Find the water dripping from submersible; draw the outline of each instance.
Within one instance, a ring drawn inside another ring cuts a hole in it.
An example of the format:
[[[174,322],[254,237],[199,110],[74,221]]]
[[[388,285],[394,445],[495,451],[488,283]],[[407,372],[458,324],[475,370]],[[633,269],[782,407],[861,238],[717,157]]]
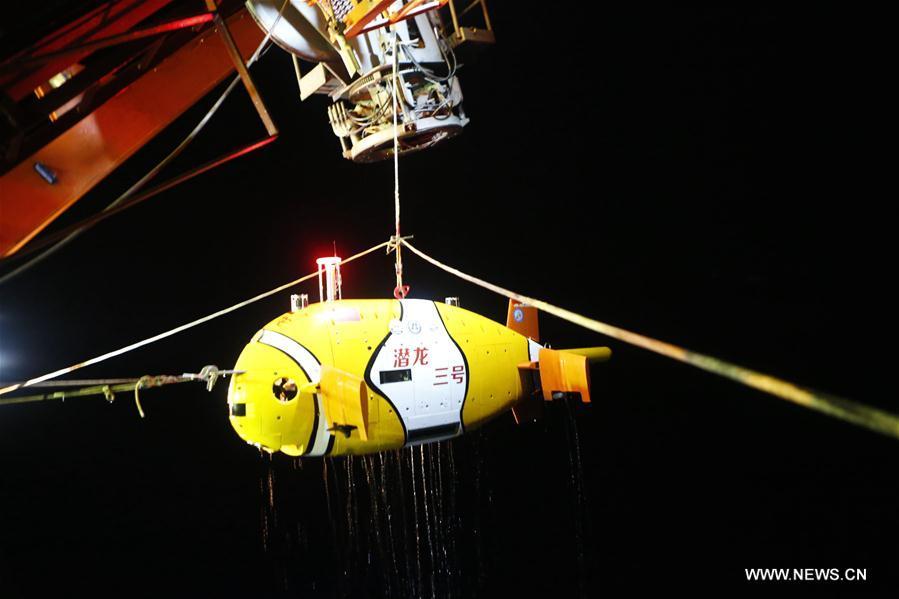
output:
[[[274,567],[274,580],[283,579],[284,597],[305,596],[300,590],[311,591],[314,596],[347,597],[380,597],[427,599],[472,597],[487,583],[490,555],[484,548],[491,529],[483,527],[493,513],[488,436],[477,430],[464,438],[369,455],[300,460],[262,453],[259,477],[260,517],[262,547]],[[587,500],[575,406],[559,401],[567,448],[579,595],[584,596],[587,584],[585,563],[587,519]],[[464,556],[457,553],[463,546],[472,548]]]
[[[332,540],[338,564],[335,572],[341,580],[336,585],[337,596],[368,596],[449,599],[463,597],[460,560],[456,553],[456,536],[460,526],[457,516],[457,474],[452,442],[441,442],[372,455],[322,459],[322,478]]]
[[[261,452],[263,466],[260,472],[260,520],[262,532],[262,542],[264,551],[268,551],[270,547],[270,541],[277,523],[274,501],[274,475],[271,456],[265,452]]]
[[[314,459],[291,459],[281,455],[262,454],[259,475],[261,545],[283,596],[368,597],[431,599],[458,599],[475,596],[486,580],[489,556],[485,551],[483,526],[492,511],[492,492],[488,464],[487,438],[477,432],[463,438],[369,455]],[[463,556],[459,552],[465,547],[472,549]],[[572,454],[572,465],[579,460]]]
[[[585,491],[583,470],[577,421],[575,411],[572,407],[570,401],[564,401],[565,421],[565,431],[567,440],[570,475],[570,482],[573,495],[573,512],[578,571],[578,587],[580,596],[585,596],[585,527],[584,522],[588,512],[587,499]]]

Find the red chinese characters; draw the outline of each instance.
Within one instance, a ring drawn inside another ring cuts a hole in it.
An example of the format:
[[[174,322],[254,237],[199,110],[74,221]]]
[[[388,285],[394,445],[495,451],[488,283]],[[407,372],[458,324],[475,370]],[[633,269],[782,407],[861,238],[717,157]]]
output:
[[[409,366],[410,356],[410,352],[409,348],[400,347],[394,349],[394,368],[401,368]]]
[[[434,386],[449,384],[451,378],[455,384],[459,384],[463,383],[465,374],[463,365],[454,365],[450,374],[450,367],[443,367],[435,368],[434,382]]]
[[[428,349],[424,347],[416,347],[414,351],[414,360],[413,365],[418,364],[424,365],[428,365]]]
[[[394,368],[401,368],[410,367],[410,361],[412,366],[419,365],[425,366],[429,365],[429,348],[420,346],[411,350],[407,347],[399,347],[394,349]]]

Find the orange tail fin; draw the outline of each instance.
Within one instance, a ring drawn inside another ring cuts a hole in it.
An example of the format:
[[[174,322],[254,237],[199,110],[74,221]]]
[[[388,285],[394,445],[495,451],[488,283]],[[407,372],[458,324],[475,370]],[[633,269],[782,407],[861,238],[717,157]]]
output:
[[[510,299],[508,309],[506,326],[511,329],[535,341],[539,341],[538,310],[534,307],[523,304]]]
[[[557,393],[578,393],[582,402],[590,404],[590,382],[587,356],[544,348],[539,351],[539,366],[543,396],[544,400],[551,401]]]
[[[590,379],[589,362],[607,361],[611,356],[611,350],[606,347],[593,347],[562,350],[555,350],[544,348],[539,349],[539,368],[542,392],[544,400],[549,401],[555,398],[556,394],[563,394],[574,393],[579,395],[582,402],[590,404]]]

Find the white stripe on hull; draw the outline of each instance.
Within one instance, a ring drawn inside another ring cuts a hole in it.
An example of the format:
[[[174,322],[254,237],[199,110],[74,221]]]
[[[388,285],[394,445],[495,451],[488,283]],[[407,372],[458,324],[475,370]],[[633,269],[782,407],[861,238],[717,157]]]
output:
[[[303,346],[291,338],[275,331],[263,330],[257,342],[276,348],[291,357],[305,372],[311,383],[318,383],[321,379],[321,366],[319,360]],[[312,444],[305,455],[314,456],[323,456],[327,450],[330,439],[330,435],[327,430],[327,419],[323,403],[319,394],[314,394],[318,416],[318,421]]]

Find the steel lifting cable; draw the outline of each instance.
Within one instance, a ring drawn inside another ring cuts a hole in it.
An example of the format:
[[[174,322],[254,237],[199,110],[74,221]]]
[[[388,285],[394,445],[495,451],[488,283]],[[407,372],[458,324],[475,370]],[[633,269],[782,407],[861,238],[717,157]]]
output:
[[[169,384],[187,382],[193,379],[183,379],[179,377],[162,375],[155,377],[144,377],[114,384],[105,384],[95,385],[69,390],[61,390],[26,396],[17,396],[0,399],[0,406],[13,405],[55,400],[64,402],[66,399],[98,395],[103,395],[111,404],[116,393],[134,391],[138,410],[141,417],[145,415],[139,402],[138,390],[142,388],[156,387]]]
[[[137,382],[138,378],[111,378],[109,379],[68,379],[59,381],[36,383],[30,386],[34,388],[45,388],[49,387],[54,388],[79,387],[104,386],[122,384],[132,384]],[[13,384],[12,382],[0,382],[0,388]]]
[[[198,374],[188,373],[180,375],[161,375],[127,379],[105,379],[57,381],[52,383],[35,383],[33,387],[61,387],[62,389],[34,395],[0,398],[0,406],[21,404],[55,400],[63,402],[67,399],[101,395],[110,403],[114,401],[118,392],[132,392],[137,410],[142,419],[146,416],[140,401],[140,393],[142,389],[152,388],[187,382],[206,382],[207,391],[211,391],[220,378],[240,373],[234,370],[220,370],[215,366],[209,365],[202,368]]]
[[[242,302],[148,338],[84,361],[25,381],[13,384],[0,388],[0,395],[2,395],[49,380],[126,353],[174,335],[232,312],[318,276],[318,270],[266,292],[262,293]],[[390,242],[386,241],[354,255],[342,261],[342,264],[346,264],[384,247],[388,246]]]
[[[96,384],[80,388],[59,390],[35,395],[0,398],[0,406],[4,406],[55,400],[63,402],[67,399],[99,395],[103,395],[109,403],[113,402],[117,393],[122,392],[133,392],[136,406],[141,419],[145,417],[145,413],[140,402],[139,392],[142,389],[187,382],[193,382],[200,379],[186,375],[179,376],[173,375],[159,375],[157,376],[145,376],[138,379],[131,379],[116,383]]]
[[[586,317],[543,301],[514,292],[490,283],[442,263],[414,247],[406,239],[399,241],[420,258],[445,271],[469,282],[521,303],[531,306],[579,326],[729,379],[801,406],[891,437],[899,439],[899,416],[855,401],[802,388],[785,380],[711,356],[693,351]]]

